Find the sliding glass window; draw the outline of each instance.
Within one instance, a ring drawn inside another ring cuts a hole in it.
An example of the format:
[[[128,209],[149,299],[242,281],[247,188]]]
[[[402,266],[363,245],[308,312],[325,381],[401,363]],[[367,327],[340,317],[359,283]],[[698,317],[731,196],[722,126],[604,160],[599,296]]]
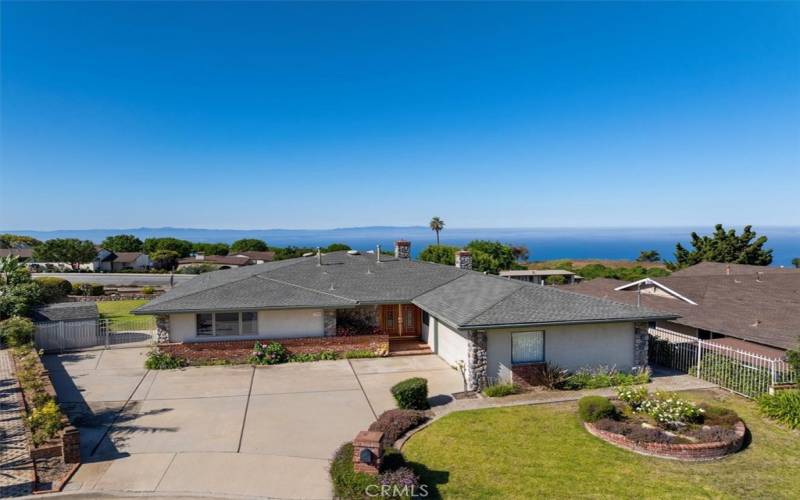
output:
[[[255,335],[258,333],[257,317],[257,312],[227,312],[223,313],[206,313],[196,314],[196,328],[198,336],[222,336]]]

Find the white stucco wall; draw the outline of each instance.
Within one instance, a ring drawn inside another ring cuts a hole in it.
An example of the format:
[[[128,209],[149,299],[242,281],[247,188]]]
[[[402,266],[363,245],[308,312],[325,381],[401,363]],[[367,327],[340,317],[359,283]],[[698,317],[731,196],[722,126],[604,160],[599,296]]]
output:
[[[468,348],[468,341],[462,332],[450,328],[440,321],[437,321],[436,330],[438,338],[438,349],[436,353],[449,364],[457,367],[458,361],[467,362]]]
[[[545,330],[545,361],[569,370],[575,370],[585,366],[607,365],[615,366],[620,370],[630,370],[633,366],[634,336],[634,323],[601,323],[599,324],[552,326],[544,328],[533,328],[510,330],[488,330],[488,358],[487,377],[493,381],[509,381],[511,377],[511,331],[524,331]]]
[[[287,309],[283,310],[266,310],[258,311],[258,336],[240,336],[218,337],[208,336],[196,337],[196,314],[170,314],[170,334],[172,342],[182,342],[196,340],[250,338],[290,338],[320,336],[324,336],[323,309]]]

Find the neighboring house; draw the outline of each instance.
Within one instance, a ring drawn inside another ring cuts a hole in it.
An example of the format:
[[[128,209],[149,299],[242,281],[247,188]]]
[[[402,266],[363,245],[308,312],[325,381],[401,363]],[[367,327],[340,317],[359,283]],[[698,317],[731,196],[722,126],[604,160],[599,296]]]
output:
[[[628,304],[638,304],[649,309],[672,313],[681,316],[675,319],[658,321],[656,326],[703,339],[711,340],[717,344],[772,357],[782,357],[784,350],[798,347],[800,331],[800,270],[773,268],[758,266],[743,266],[709,263],[703,263],[662,278],[648,278],[630,283],[612,279],[597,279],[561,288],[567,290]]]
[[[363,322],[394,339],[420,339],[452,366],[463,366],[470,389],[479,389],[491,381],[528,380],[546,361],[568,369],[603,364],[626,370],[647,364],[647,322],[674,319],[676,314],[659,312],[471,271],[471,254],[466,251],[457,252],[455,267],[411,260],[409,242],[397,242],[394,259],[378,253],[334,252],[203,274],[175,288],[135,310],[135,314],[156,314],[161,342],[196,342],[336,336],[338,323]]]
[[[111,262],[111,271],[116,272],[124,270],[146,270],[150,268],[152,264],[149,258],[146,254],[139,252],[116,252],[115,257]]]
[[[0,249],[0,257],[5,257],[14,256],[18,257],[20,261],[25,262],[33,262],[33,248],[11,248],[9,249]]]
[[[229,256],[246,257],[250,260],[250,264],[262,264],[266,262],[270,262],[274,260],[275,252],[267,251],[244,251],[246,252],[241,252],[229,254]]]
[[[95,302],[65,302],[63,303],[57,303],[37,308],[33,312],[31,319],[36,322],[59,321],[79,322],[80,321],[91,321],[93,322],[99,318],[99,314],[97,306]]]
[[[108,272],[112,271],[112,263],[116,256],[112,251],[98,247],[97,248],[97,253],[93,261],[88,263],[83,263],[79,265],[80,269],[82,270],[98,272]]]
[[[249,265],[251,264],[251,258],[244,256],[228,256],[210,255],[206,256],[203,252],[197,252],[193,257],[185,258],[178,261],[177,269],[179,270],[190,266],[206,264],[217,266],[221,269],[225,269],[236,268]]]
[[[557,269],[551,270],[518,270],[500,271],[499,275],[502,277],[536,284],[545,285],[548,277],[553,276],[563,276],[566,284],[571,284],[582,281],[583,278],[577,275],[573,272]]]

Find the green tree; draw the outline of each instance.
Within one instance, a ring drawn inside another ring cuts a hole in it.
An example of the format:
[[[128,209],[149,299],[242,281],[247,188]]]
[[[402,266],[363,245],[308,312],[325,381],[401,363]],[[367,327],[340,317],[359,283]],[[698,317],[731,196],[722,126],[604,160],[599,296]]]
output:
[[[794,267],[796,268],[800,268],[800,257],[795,257],[797,258],[793,258],[791,262]]]
[[[514,265],[515,260],[511,247],[503,244],[497,241],[477,240],[473,240],[466,247],[472,254],[473,266],[473,270],[495,274],[499,274],[499,271],[511,269]]]
[[[31,281],[10,286],[3,286],[0,292],[0,320],[14,316],[29,316],[33,310],[33,308],[42,303],[41,288],[37,283]]]
[[[46,241],[34,249],[34,257],[37,261],[44,262],[59,262],[68,263],[77,266],[78,264],[91,262],[96,257],[97,253],[94,243],[88,240],[83,240],[68,238],[66,239],[52,239]]]
[[[772,261],[772,250],[763,248],[768,239],[765,235],[759,237],[750,225],[745,226],[741,234],[737,235],[735,229],[725,230],[722,224],[717,224],[712,236],[700,236],[695,232],[691,232],[691,250],[684,248],[679,242],[676,246],[675,261],[667,264],[672,270],[690,266],[704,261],[768,266]]]
[[[562,285],[566,283],[566,279],[564,275],[551,275],[546,277],[545,281],[547,285]]]
[[[193,243],[192,248],[192,252],[202,252],[207,255],[222,255],[220,256],[228,255],[230,248],[226,243]]]
[[[141,252],[143,247],[143,242],[135,236],[130,234],[119,234],[110,236],[104,239],[101,244],[102,248],[115,252]]]
[[[28,236],[11,234],[5,233],[7,234],[0,234],[0,248],[30,248],[38,246],[42,243],[39,239]]]
[[[439,245],[440,243],[440,232],[445,228],[445,222],[437,216],[434,216],[431,220],[429,224],[430,229],[434,231],[436,235],[436,244]]]
[[[300,257],[304,254],[309,253],[316,253],[316,248],[304,247],[288,246],[284,248],[275,248],[271,249],[275,252],[275,260],[283,260]]]
[[[177,266],[178,259],[180,258],[180,254],[173,250],[157,250],[152,253],[148,254],[156,269],[168,270],[173,269]]]
[[[269,249],[266,242],[262,240],[258,239],[250,238],[240,239],[234,242],[231,246],[231,253],[236,253],[248,251],[268,251]]]
[[[437,263],[447,265],[454,265],[455,261],[455,253],[460,249],[456,247],[436,244],[438,245],[431,245],[425,248],[419,255],[419,259],[424,261]]]
[[[656,250],[642,250],[636,260],[638,262],[657,262],[661,260],[660,253]]]
[[[346,251],[351,250],[351,246],[341,243],[334,243],[320,250],[324,253],[327,253],[339,251]]]
[[[530,255],[527,247],[523,245],[515,245],[511,247],[512,253],[516,262],[524,262],[528,260]]]
[[[192,243],[188,241],[170,237],[166,237],[162,238],[146,238],[143,245],[143,252],[145,253],[153,260],[152,254],[158,251],[172,251],[177,253],[180,258],[189,256],[192,251]]]
[[[24,265],[17,256],[7,256],[3,257],[0,257],[0,285],[12,286],[17,284],[26,283],[31,281],[30,275]]]

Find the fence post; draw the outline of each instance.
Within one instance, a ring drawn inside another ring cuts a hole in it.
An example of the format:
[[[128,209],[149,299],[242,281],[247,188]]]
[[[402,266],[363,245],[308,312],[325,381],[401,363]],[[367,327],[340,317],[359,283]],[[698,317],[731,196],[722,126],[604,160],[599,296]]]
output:
[[[108,349],[110,345],[109,331],[110,329],[108,325],[108,320],[106,319],[101,319],[101,326],[105,331],[105,348]]]
[[[698,338],[698,344],[697,365],[697,378],[701,378],[701,371],[702,351],[702,344],[703,344],[702,340]]]
[[[776,378],[776,369],[775,365],[776,361],[775,359],[771,359],[770,361],[771,369],[771,386],[773,387],[775,386],[777,381]]]

